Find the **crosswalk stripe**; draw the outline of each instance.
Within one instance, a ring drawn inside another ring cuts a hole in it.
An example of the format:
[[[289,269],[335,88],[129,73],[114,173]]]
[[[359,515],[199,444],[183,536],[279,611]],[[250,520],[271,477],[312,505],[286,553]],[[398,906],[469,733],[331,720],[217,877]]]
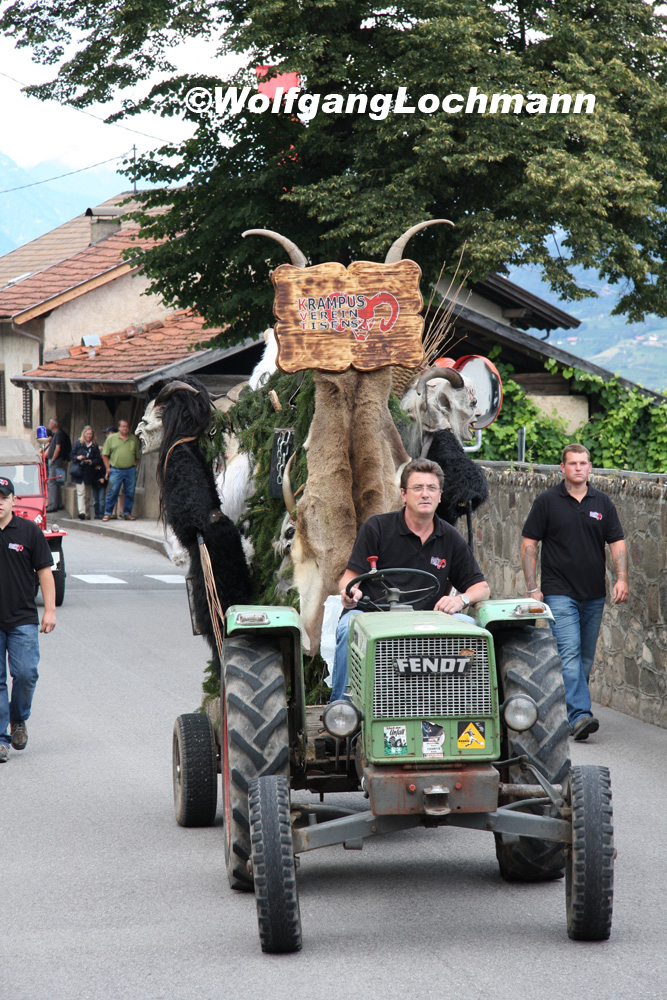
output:
[[[87,575],[85,574],[72,574],[73,577],[89,584],[126,584],[126,581],[119,578],[104,574]]]
[[[144,574],[147,578],[170,584],[185,584],[185,576],[181,575],[164,575]]]

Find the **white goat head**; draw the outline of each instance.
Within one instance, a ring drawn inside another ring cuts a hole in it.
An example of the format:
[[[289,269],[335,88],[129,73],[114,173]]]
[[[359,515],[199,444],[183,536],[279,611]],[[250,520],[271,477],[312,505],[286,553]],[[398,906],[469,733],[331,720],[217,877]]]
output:
[[[436,366],[422,373],[417,381],[405,392],[400,405],[413,421],[408,450],[413,458],[426,453],[432,435],[439,430],[451,430],[460,442],[472,439],[478,409],[475,388],[471,381],[454,369]]]
[[[278,538],[272,542],[272,546],[277,556],[283,558],[290,553],[296,529],[296,522],[289,513],[286,513],[281,524],[280,532]]]

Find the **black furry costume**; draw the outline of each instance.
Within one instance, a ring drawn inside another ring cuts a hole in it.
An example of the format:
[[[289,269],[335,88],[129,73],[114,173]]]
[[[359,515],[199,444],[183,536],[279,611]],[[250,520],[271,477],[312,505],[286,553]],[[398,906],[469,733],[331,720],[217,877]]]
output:
[[[167,396],[162,408],[163,438],[159,453],[157,478],[160,488],[160,509],[162,520],[169,524],[182,545],[188,549],[193,587],[196,620],[212,651],[214,660],[219,667],[219,659],[209,611],[197,537],[200,533],[209,551],[219,600],[224,611],[232,604],[246,604],[251,601],[252,591],[250,574],[238,531],[234,524],[221,510],[213,472],[198,443],[198,437],[208,429],[212,416],[212,407],[208,392],[203,384],[193,377],[183,376],[178,379],[159,383],[157,405]],[[175,384],[184,383],[197,390],[197,394],[184,388],[174,388]]]
[[[440,465],[443,470],[445,479],[441,500],[436,512],[439,517],[453,525],[459,517],[466,513],[467,503],[471,502],[471,511],[475,510],[488,499],[488,485],[482,469],[469,458],[460,442],[450,430],[442,430],[435,433],[426,457]]]

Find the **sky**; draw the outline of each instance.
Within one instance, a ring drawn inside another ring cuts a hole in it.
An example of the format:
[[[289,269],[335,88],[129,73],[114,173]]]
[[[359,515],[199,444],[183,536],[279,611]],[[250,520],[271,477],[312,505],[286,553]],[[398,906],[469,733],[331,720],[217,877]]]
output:
[[[157,115],[143,114],[128,120],[124,128],[96,120],[91,114],[103,118],[116,109],[114,104],[90,107],[87,114],[51,101],[44,102],[21,93],[21,84],[38,83],[54,78],[54,67],[33,64],[28,49],[15,49],[12,39],[0,35],[0,150],[20,167],[30,170],[45,161],[61,163],[63,171],[74,170],[117,157],[119,162],[135,143],[140,153],[155,147],[159,142],[185,139],[193,130],[192,125],[175,118],[162,119]],[[205,65],[222,77],[228,64],[216,56],[210,45],[195,39],[177,49],[172,57],[180,71],[200,72]]]

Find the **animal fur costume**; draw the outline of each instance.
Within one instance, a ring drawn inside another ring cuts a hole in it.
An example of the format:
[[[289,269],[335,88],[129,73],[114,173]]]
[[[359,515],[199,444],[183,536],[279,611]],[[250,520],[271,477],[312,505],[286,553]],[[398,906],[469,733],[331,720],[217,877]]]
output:
[[[441,500],[436,512],[438,516],[452,525],[466,512],[467,503],[470,502],[473,511],[488,499],[488,485],[483,472],[466,454],[461,443],[450,430],[442,430],[435,433],[426,457],[441,466],[445,479]]]
[[[212,415],[211,401],[205,386],[194,377],[183,376],[176,380],[160,383],[155,408],[161,407],[163,435],[159,453],[157,477],[160,488],[160,510],[162,519],[169,525],[180,542],[189,551],[196,620],[212,651],[214,660],[219,668],[219,660],[208,605],[197,537],[200,533],[209,551],[219,600],[224,611],[231,605],[250,603],[252,595],[250,574],[237,528],[221,510],[213,472],[198,443],[198,437],[208,429]],[[176,388],[185,384],[191,388]]]

